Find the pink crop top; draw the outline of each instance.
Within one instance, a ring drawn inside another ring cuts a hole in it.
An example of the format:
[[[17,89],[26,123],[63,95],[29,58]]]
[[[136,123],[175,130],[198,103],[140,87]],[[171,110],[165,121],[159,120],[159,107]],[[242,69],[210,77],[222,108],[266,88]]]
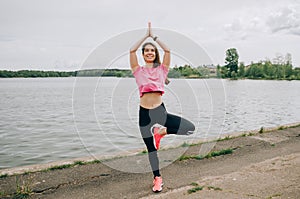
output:
[[[134,76],[136,80],[137,85],[139,89],[140,98],[141,97],[142,97],[144,93],[156,91],[160,91],[162,95],[164,92],[164,84],[166,77],[167,79],[168,72],[168,68],[161,64],[157,67],[153,68],[150,68],[138,66],[138,67],[133,73]]]

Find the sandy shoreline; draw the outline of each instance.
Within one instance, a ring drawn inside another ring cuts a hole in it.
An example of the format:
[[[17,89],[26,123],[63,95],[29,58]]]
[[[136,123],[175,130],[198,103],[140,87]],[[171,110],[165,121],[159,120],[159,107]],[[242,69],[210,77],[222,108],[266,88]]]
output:
[[[229,136],[239,136],[232,139],[225,139],[214,143],[213,150],[218,151],[229,148],[234,149],[232,154],[199,160],[195,159],[189,159],[181,161],[175,161],[162,168],[162,173],[165,184],[163,192],[159,194],[152,194],[151,189],[151,180],[152,176],[150,172],[142,173],[135,173],[120,171],[102,163],[81,165],[77,165],[70,168],[60,169],[44,172],[36,172],[56,165],[70,164],[75,160],[57,162],[49,164],[0,170],[2,176],[9,173],[9,176],[0,178],[0,198],[9,198],[16,194],[17,187],[30,187],[30,198],[269,198],[297,198],[300,187],[300,171],[299,167],[300,159],[300,126],[292,128],[279,128],[284,130],[264,129],[264,133],[256,133],[259,131],[242,132],[234,133]],[[124,157],[113,161],[118,164],[128,163],[129,166],[142,166],[149,162],[140,163],[142,156],[134,156],[130,157]],[[191,156],[199,153],[204,144],[188,146],[184,156]],[[160,153],[173,153],[177,149],[170,149]],[[189,191],[198,187],[203,189],[189,194]],[[26,175],[20,174],[26,172]],[[292,126],[297,124],[287,125]]]

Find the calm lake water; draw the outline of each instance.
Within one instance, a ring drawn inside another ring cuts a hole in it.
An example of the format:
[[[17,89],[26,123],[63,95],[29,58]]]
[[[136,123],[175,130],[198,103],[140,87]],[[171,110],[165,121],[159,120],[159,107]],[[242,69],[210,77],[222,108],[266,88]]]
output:
[[[145,149],[138,127],[138,119],[139,97],[134,78],[76,78],[0,79],[0,169],[26,165],[37,164],[85,156],[119,154],[125,152]],[[240,80],[236,81],[212,79],[192,79],[188,80],[180,79],[171,79],[171,83],[166,88],[166,93],[163,98],[168,111],[182,116],[191,120],[196,126],[196,133],[191,136],[176,136],[172,135],[162,141],[162,147],[172,146],[203,138],[217,137],[222,134],[257,129],[261,127],[272,127],[296,122],[300,122],[300,81],[286,81]]]

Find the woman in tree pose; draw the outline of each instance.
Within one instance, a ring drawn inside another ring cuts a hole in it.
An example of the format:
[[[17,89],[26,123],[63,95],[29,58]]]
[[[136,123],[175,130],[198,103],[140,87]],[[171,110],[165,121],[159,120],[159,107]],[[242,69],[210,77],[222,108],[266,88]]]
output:
[[[163,181],[159,169],[159,162],[157,152],[160,146],[160,142],[161,138],[168,134],[187,135],[192,134],[195,129],[194,124],[187,120],[178,116],[168,113],[162,100],[162,96],[164,93],[164,83],[168,83],[167,75],[169,70],[170,62],[170,50],[158,37],[153,35],[150,22],[149,21],[147,31],[145,36],[138,41],[130,48],[130,63],[132,72],[135,78],[139,90],[140,98],[139,121],[139,126],[142,137],[148,151],[149,160],[154,176],[152,192],[158,192],[162,191]],[[157,47],[151,42],[142,43],[149,37],[161,47],[164,52],[163,61],[161,64],[159,53]],[[145,66],[139,66],[136,52],[142,44],[142,55],[145,62]]]

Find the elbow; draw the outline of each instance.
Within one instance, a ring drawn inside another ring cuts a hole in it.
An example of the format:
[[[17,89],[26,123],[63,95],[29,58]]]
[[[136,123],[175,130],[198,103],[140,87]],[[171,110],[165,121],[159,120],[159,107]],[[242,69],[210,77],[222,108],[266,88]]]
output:
[[[130,53],[134,53],[138,50],[135,49],[132,49],[131,47],[130,52]]]

